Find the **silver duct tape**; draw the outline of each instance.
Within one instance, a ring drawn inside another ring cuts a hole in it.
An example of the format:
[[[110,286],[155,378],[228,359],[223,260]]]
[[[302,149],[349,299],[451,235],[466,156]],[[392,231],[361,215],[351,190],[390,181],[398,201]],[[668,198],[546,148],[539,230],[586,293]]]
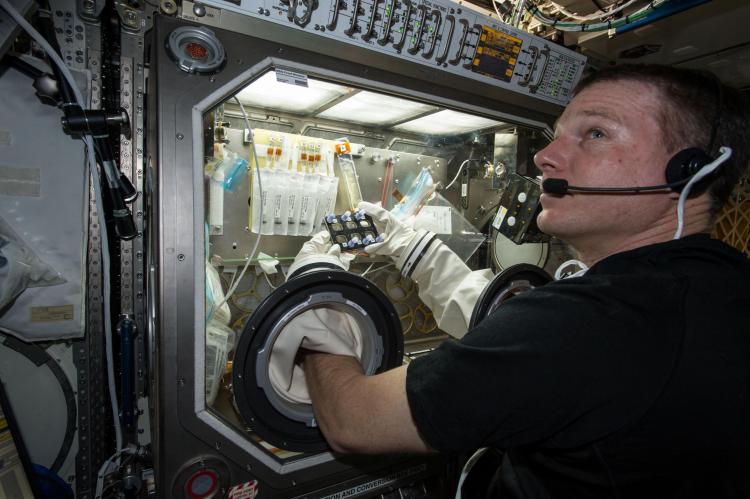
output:
[[[39,197],[41,189],[41,173],[39,168],[17,168],[0,166],[0,195],[32,197]]]

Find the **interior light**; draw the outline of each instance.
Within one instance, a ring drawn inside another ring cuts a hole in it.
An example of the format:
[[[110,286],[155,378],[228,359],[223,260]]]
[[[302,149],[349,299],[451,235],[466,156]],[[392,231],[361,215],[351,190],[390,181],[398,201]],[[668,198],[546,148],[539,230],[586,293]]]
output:
[[[403,123],[394,127],[396,129],[420,134],[431,135],[442,135],[466,133],[491,127],[502,125],[503,123],[489,119],[475,116],[450,110],[444,110]]]
[[[298,114],[309,114],[337,97],[351,93],[352,89],[345,86],[313,79],[307,79],[307,87],[277,81],[275,71],[269,71],[240,91],[237,95],[238,99],[244,104],[260,108],[278,110]]]
[[[362,91],[341,102],[317,115],[322,118],[352,122],[361,124],[381,126],[398,122],[437,109],[436,107],[430,105],[367,91]]]

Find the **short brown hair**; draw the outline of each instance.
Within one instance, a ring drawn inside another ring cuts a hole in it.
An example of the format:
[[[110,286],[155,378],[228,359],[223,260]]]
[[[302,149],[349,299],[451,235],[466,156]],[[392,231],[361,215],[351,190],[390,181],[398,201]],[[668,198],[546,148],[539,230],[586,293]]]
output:
[[[641,65],[626,64],[611,66],[589,74],[581,80],[574,91],[573,96],[597,82],[618,81],[635,81],[651,85],[660,92],[662,105],[660,115],[656,117],[662,129],[661,141],[669,153],[673,154],[682,149],[692,147],[703,148],[712,157],[718,156],[719,147],[726,146],[732,149],[732,156],[720,167],[719,172],[708,189],[712,203],[711,214],[715,216],[726,201],[750,162],[750,105],[746,96],[738,90],[723,84],[716,76],[709,72],[658,65]]]

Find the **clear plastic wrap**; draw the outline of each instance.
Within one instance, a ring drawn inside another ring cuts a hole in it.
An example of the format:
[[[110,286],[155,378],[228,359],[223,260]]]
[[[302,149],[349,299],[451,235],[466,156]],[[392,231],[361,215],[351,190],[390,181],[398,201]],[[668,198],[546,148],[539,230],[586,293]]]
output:
[[[453,205],[435,190],[436,185],[428,168],[423,168],[414,180],[407,192],[391,211],[393,215],[407,225],[417,229],[423,229],[435,232],[440,240],[464,261],[468,260],[485,240],[486,236],[475,228]]]
[[[414,218],[413,225],[415,229],[421,228],[435,232],[440,240],[465,262],[472,256],[477,249],[486,239],[486,235],[475,228],[451,203],[438,193],[434,192]]]

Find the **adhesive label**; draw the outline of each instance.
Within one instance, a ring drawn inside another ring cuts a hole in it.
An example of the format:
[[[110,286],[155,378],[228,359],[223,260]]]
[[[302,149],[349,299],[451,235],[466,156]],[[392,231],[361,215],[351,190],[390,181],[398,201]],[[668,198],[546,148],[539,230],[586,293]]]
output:
[[[492,223],[492,226],[497,230],[499,230],[502,224],[508,211],[505,207],[501,206],[500,206]]]
[[[228,495],[228,499],[253,499],[257,497],[259,492],[258,481],[256,480],[252,480],[242,484],[236,485],[230,488]]]
[[[279,68],[275,68],[276,78],[278,82],[290,84],[304,87],[308,87],[308,80],[307,75],[301,73]]]
[[[31,322],[45,322],[70,321],[74,319],[74,305],[70,304],[69,305],[32,307],[30,308],[31,316]]]

